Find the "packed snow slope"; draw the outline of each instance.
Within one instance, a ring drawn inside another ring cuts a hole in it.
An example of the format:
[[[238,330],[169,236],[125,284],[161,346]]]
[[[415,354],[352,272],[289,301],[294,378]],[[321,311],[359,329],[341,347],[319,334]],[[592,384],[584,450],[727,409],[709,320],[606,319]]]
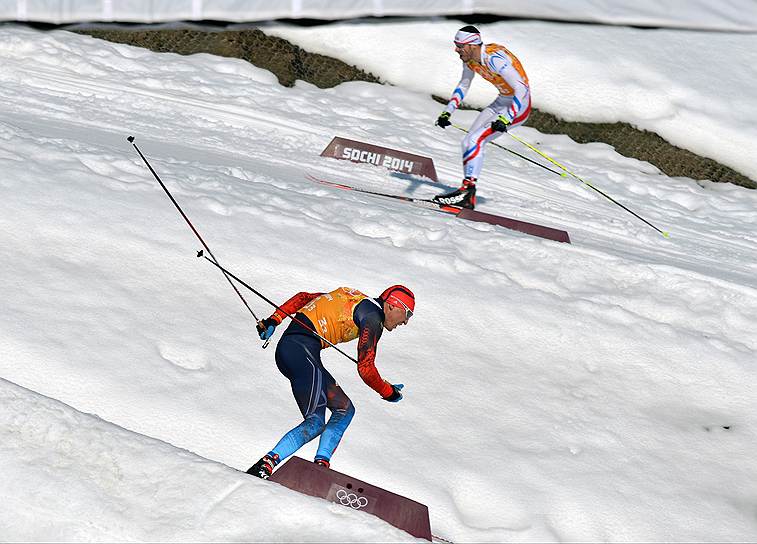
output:
[[[407,534],[375,518],[292,492],[280,486],[267,484],[167,443],[129,431],[61,403],[0,379],[1,426],[0,461],[4,470],[0,491],[3,501],[0,519],[3,542],[49,541],[151,542],[288,541],[332,542],[369,540],[386,541],[409,540]]]
[[[194,256],[200,245],[125,138],[131,134],[222,263],[277,302],[299,291],[326,291],[347,284],[374,296],[388,285],[402,282],[417,292],[416,314],[407,326],[383,335],[376,362],[385,379],[406,385],[402,403],[386,403],[360,381],[352,363],[329,349],[323,358],[358,410],[331,466],[429,505],[433,534],[455,541],[749,541],[757,539],[755,368],[757,305],[757,193],[733,186],[666,178],[648,164],[619,156],[606,144],[577,145],[569,139],[522,128],[517,132],[671,235],[666,238],[596,193],[494,148],[489,149],[480,194],[480,210],[568,230],[573,244],[555,243],[496,227],[457,220],[432,210],[313,185],[304,174],[425,198],[457,184],[459,133],[429,128],[440,107],[424,93],[365,83],[351,83],[323,91],[305,83],[283,89],[273,75],[239,60],[157,53],[74,34],[3,27],[0,37],[0,212],[3,304],[0,310],[0,461],[3,540],[395,541],[412,538],[376,519],[240,474],[300,419],[287,382],[275,368],[272,348],[261,350],[252,318],[215,267]],[[320,158],[319,153],[335,134],[434,157],[442,183],[394,175],[374,167]],[[272,308],[245,291],[258,317],[267,316]],[[459,112],[458,121],[469,124],[476,112]],[[312,443],[300,455],[313,456]]]

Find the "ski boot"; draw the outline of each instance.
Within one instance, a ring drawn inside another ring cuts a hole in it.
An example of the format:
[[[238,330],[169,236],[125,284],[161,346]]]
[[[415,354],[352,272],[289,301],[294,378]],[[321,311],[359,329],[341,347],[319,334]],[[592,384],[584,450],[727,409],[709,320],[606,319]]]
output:
[[[454,191],[433,197],[433,201],[440,204],[456,206],[469,209],[474,209],[476,202],[476,178],[465,178],[459,188]]]
[[[263,457],[245,472],[262,479],[269,479],[272,473],[274,468],[279,462],[278,455],[274,454],[273,456],[267,454]]]

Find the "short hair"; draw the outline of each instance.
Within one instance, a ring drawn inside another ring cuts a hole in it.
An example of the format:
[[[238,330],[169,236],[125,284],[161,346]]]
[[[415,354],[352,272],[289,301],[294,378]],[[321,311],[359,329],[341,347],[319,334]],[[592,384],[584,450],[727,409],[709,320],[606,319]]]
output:
[[[459,29],[459,31],[463,31],[464,32],[480,34],[480,32],[476,27],[469,25],[468,25]]]

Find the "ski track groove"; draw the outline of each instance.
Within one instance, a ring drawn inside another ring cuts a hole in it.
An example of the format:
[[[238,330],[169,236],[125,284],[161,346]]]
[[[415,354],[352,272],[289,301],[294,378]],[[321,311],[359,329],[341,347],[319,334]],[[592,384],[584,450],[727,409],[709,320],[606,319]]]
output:
[[[247,483],[241,480],[239,480],[229,485],[227,489],[221,491],[216,497],[203,511],[199,521],[200,526],[205,526],[206,521],[211,514],[224,502],[240,488]]]

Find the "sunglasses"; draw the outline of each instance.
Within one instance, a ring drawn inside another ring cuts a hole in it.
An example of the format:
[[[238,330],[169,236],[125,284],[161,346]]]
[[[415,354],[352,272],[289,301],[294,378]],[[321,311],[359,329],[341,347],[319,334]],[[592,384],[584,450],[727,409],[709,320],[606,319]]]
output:
[[[401,304],[401,305],[405,310],[406,316],[406,320],[408,320],[412,317],[413,313],[406,304],[396,297],[395,300]]]

